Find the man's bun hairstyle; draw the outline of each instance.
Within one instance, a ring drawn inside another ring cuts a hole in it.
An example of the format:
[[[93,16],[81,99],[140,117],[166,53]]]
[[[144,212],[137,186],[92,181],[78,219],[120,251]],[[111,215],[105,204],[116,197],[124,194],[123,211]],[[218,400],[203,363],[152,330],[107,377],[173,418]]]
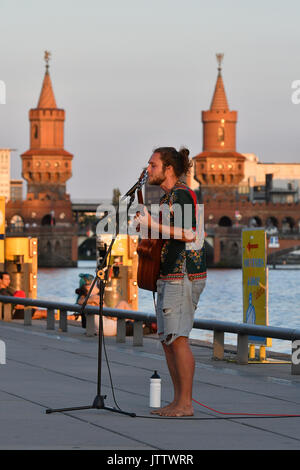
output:
[[[178,178],[183,175],[187,174],[192,165],[192,163],[189,158],[189,150],[183,146],[179,151],[172,147],[161,147],[154,150],[153,153],[159,153],[165,169],[168,166],[172,166],[175,174]]]

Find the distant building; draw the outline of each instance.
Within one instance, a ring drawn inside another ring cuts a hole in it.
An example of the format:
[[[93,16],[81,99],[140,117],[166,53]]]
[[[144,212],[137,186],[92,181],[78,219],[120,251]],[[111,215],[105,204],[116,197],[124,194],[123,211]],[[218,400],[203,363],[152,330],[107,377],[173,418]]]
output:
[[[10,197],[10,149],[0,149],[0,196],[4,196],[8,201]]]
[[[296,203],[299,201],[300,181],[300,164],[294,163],[264,163],[260,162],[257,156],[253,154],[243,154],[246,158],[244,166],[244,178],[239,187],[239,193],[249,193],[249,199],[254,202],[264,200],[270,202],[284,204]]]

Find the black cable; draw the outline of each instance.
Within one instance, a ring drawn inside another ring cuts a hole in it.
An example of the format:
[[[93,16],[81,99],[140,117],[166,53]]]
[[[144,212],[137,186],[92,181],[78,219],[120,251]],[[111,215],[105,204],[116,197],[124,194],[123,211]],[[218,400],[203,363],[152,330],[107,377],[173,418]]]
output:
[[[290,415],[268,416],[247,416],[239,415],[241,416],[221,417],[211,415],[211,417],[199,417],[201,418],[193,417],[179,417],[173,416],[175,417],[165,416],[152,416],[136,415],[137,418],[156,419],[163,419],[196,420],[203,420],[201,421],[210,420],[225,420],[246,419],[262,419],[260,418],[266,419],[275,418],[279,419],[284,418],[294,418],[299,417],[300,419],[300,415]]]
[[[107,366],[108,370],[111,387],[112,394],[113,398],[113,400],[117,408],[121,411],[121,409],[116,400],[113,382],[108,358],[105,341],[105,337],[103,329],[103,322],[102,324],[102,332],[103,348],[105,356]],[[111,251],[110,253],[108,263],[108,267],[110,266],[111,256]],[[108,268],[107,275],[109,274],[109,270]],[[99,317],[99,325],[101,320]],[[100,333],[100,328],[98,333],[99,335]]]

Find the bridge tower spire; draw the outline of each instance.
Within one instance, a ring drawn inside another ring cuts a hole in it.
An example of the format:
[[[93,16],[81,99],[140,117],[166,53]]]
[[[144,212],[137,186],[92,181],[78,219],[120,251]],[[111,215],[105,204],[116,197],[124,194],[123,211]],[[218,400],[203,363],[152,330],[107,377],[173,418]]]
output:
[[[72,163],[73,155],[64,149],[64,131],[65,111],[57,107],[49,71],[49,62],[51,55],[49,51],[45,51],[45,57],[46,68],[42,86],[37,107],[29,111],[30,128],[30,149],[21,155],[22,161],[22,175],[28,184],[27,196],[31,198],[37,199],[40,193],[46,193],[48,198],[64,199],[66,196],[66,181],[72,176]]]

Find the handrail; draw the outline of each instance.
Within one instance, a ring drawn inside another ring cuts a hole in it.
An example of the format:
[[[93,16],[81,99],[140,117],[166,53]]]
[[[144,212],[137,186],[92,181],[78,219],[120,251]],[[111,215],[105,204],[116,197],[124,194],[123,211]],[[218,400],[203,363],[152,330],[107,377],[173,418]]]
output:
[[[215,331],[221,331],[229,333],[240,334],[254,336],[267,337],[292,341],[300,338],[300,329],[296,328],[288,328],[258,325],[206,319],[195,319],[193,328]],[[7,303],[32,307],[37,307],[55,309],[79,313],[81,312],[81,305],[47,300],[41,300],[0,295],[0,303]],[[156,316],[150,313],[133,310],[126,310],[104,307],[103,312],[104,316],[115,316],[122,319],[126,318],[141,321],[147,321],[156,322]],[[84,311],[85,314],[99,315],[99,308],[95,306],[86,305]]]
[[[238,335],[237,351],[237,362],[241,364],[248,364],[248,336],[257,336],[267,338],[273,338],[292,341],[300,340],[300,329],[296,328],[288,328],[242,323],[237,323],[226,321],[203,319],[194,319],[193,328],[214,331],[214,336],[213,345],[214,357],[218,359],[223,359],[224,355],[224,333],[233,333]],[[0,304],[24,305],[25,311],[34,307],[46,308],[48,312],[47,319],[47,329],[54,329],[54,310],[58,309],[61,313],[61,327],[62,331],[67,331],[67,312],[72,312],[81,313],[81,305],[55,301],[13,297],[0,295]],[[118,321],[117,342],[125,342],[125,319],[129,319],[134,320],[133,333],[133,345],[140,346],[143,344],[143,322],[156,322],[156,316],[151,313],[143,312],[132,310],[123,310],[115,308],[103,307],[103,316],[116,317]],[[95,306],[85,305],[84,312],[87,316],[87,333],[94,334],[94,322],[92,328],[90,321],[95,315],[99,315],[99,308]],[[300,374],[300,365],[292,363],[292,374]],[[24,316],[24,324],[31,325],[31,313],[29,320],[25,321],[25,313]],[[51,320],[48,328],[48,316],[52,315]]]
[[[36,307],[53,309],[57,309],[65,311],[80,313],[82,308],[81,304],[73,304],[56,301],[45,300],[41,300],[26,298],[21,298],[10,296],[6,296],[0,295],[0,303],[6,303],[18,305],[22,305],[30,307]],[[136,310],[125,310],[113,308],[105,307],[104,306],[103,311],[104,316],[115,316],[121,318],[129,318],[135,320],[139,320],[155,322],[157,317],[153,314],[135,311]],[[86,305],[84,309],[84,313],[86,314],[99,315],[99,308],[95,306]]]

